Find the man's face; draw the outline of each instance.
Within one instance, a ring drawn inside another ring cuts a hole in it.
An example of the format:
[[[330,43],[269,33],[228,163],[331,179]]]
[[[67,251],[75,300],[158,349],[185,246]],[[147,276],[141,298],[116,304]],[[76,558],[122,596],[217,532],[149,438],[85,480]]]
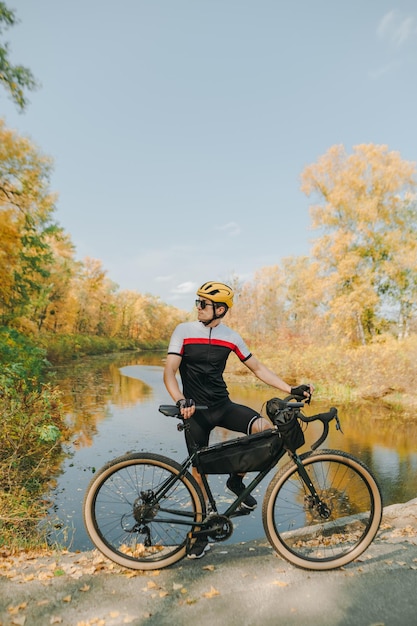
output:
[[[206,298],[203,298],[196,300],[196,305],[198,313],[198,320],[204,322],[211,320],[214,316],[215,311],[214,310],[214,303]]]

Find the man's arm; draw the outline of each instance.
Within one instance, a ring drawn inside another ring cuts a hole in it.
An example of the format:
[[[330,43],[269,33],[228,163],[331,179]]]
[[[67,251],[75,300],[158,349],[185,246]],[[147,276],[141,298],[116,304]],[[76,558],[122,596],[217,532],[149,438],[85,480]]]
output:
[[[284,381],[271,370],[253,356],[252,356],[243,363],[253,372],[255,376],[263,382],[282,391],[288,395],[291,393],[291,386]]]
[[[178,371],[181,361],[181,356],[173,354],[167,354],[163,377],[164,383],[168,392],[176,404],[177,400],[184,399],[184,395],[180,389],[176,375]]]
[[[283,380],[253,356],[243,362],[255,375],[259,379],[263,382],[271,386],[281,390],[288,395],[290,395],[292,390],[291,386]],[[306,390],[303,395],[308,398],[310,397],[314,390],[314,386],[311,384],[307,384],[310,389],[310,394]]]
[[[181,356],[174,354],[168,354],[166,360],[163,377],[164,383],[168,392],[176,404],[180,400],[184,399],[184,395],[179,386],[177,377],[176,377],[182,358]],[[181,414],[184,419],[188,419],[195,413],[195,406],[181,408]]]

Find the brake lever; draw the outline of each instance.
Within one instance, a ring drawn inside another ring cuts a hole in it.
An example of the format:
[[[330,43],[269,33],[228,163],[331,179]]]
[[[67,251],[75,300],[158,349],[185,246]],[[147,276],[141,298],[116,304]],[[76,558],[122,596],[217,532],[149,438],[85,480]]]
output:
[[[342,428],[341,429],[341,424],[338,415],[337,411],[335,416],[336,424],[336,430],[340,431],[343,435],[344,434]]]

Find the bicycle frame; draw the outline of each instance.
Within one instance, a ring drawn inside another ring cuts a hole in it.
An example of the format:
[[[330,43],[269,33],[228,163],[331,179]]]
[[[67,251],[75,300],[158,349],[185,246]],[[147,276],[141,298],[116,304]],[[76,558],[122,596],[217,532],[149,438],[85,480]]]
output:
[[[246,496],[254,490],[262,481],[265,477],[277,464],[285,454],[285,450],[283,448],[277,457],[273,459],[268,467],[262,471],[257,473],[245,489],[221,515],[231,518],[247,514],[237,510],[239,506]],[[181,464],[181,470],[178,474],[167,479],[156,491],[152,493],[152,500],[151,507],[162,501],[165,495],[179,479],[187,473],[193,464],[199,471],[198,450],[196,448]],[[204,473],[200,472],[201,479],[207,494],[209,504],[213,513],[218,514],[217,504],[214,497],[207,477]],[[176,519],[162,518],[161,522],[167,523],[175,521],[179,525],[184,525],[189,526],[190,522],[191,513],[175,510]],[[192,521],[191,526],[201,528],[194,536],[202,536],[208,532],[205,529],[205,524],[207,517],[200,522]],[[160,506],[159,512],[175,513],[171,508],[167,510]],[[184,522],[179,521],[177,517],[185,517]]]
[[[194,444],[191,452],[187,458],[181,463],[181,470],[179,474],[168,479],[153,496],[153,503],[161,501],[164,496],[175,483],[179,479],[187,473],[192,465],[200,473],[201,481],[208,498],[208,503],[212,514],[219,514],[218,508],[209,483],[207,476],[202,469],[199,460],[199,448]],[[240,510],[240,505],[244,500],[263,480],[266,476],[279,462],[285,454],[286,449],[282,448],[280,452],[273,458],[268,466],[263,470],[257,473],[253,479],[247,485],[240,495],[236,497],[230,505],[221,515],[228,518],[240,516],[248,514]],[[320,499],[314,486],[297,453],[288,451],[288,453],[293,462],[297,465],[300,477],[303,481],[311,495],[316,505],[320,505]],[[195,536],[206,535],[205,524],[207,518],[201,522],[193,521],[192,526],[202,529],[197,532]],[[186,513],[179,511],[174,512],[180,517],[188,518],[183,525],[190,525],[189,521],[190,513]],[[184,423],[176,427],[181,431],[188,426]],[[325,431],[324,435],[327,435],[328,426],[328,422],[323,422]],[[331,413],[322,415],[334,419],[333,408]],[[317,446],[319,442],[315,442],[312,447],[312,451]],[[309,422],[311,418],[303,418],[303,421]],[[171,521],[164,518],[164,522]],[[163,507],[159,510],[164,511]],[[173,413],[172,416],[178,416]]]
[[[199,461],[199,448],[194,444],[191,452],[181,464],[181,470],[178,475],[173,476],[165,481],[157,491],[152,494],[152,506],[157,502],[159,503],[174,484],[178,480],[188,472],[191,466],[196,468],[200,475],[202,484],[207,495],[211,515],[220,515],[227,519],[248,514],[240,509],[240,505],[244,500],[263,480],[266,476],[279,462],[287,451],[284,446],[265,469],[259,472],[255,476],[240,494],[234,500],[223,513],[219,513],[207,476],[204,472]],[[297,452],[288,451],[289,456],[296,465],[301,479],[310,493],[316,506],[321,506],[321,500]],[[336,408],[327,413],[308,418],[301,416],[302,421],[308,422],[318,418],[322,421],[324,430],[320,439],[311,446],[312,451],[326,438],[328,431],[328,422],[335,417],[338,429],[340,427]],[[210,516],[206,516],[200,523],[194,520],[191,524],[192,528],[197,528],[200,530],[191,533],[191,537],[206,537],[213,529],[209,527]],[[193,514],[175,511],[176,516],[186,518],[183,523],[176,518],[176,523],[182,525],[190,525],[190,518]],[[186,429],[188,425],[184,422],[176,427],[180,431]],[[176,407],[169,407],[174,411],[171,415],[177,417]],[[304,404],[296,403],[290,408],[298,408]],[[163,523],[172,522],[170,518],[163,518]],[[159,511],[174,513],[161,507]]]
[[[267,468],[257,473],[256,475],[246,487],[239,496],[237,496],[233,502],[222,514],[228,517],[234,517],[247,514],[237,510],[247,495],[253,491],[262,481],[265,477],[277,464],[285,454],[285,450],[283,448],[277,457],[274,457]],[[201,479],[208,497],[209,505],[214,513],[218,513],[217,505],[212,493],[207,476],[200,469],[198,458],[198,451],[195,451],[189,458],[190,462],[195,459],[195,466],[200,473]]]

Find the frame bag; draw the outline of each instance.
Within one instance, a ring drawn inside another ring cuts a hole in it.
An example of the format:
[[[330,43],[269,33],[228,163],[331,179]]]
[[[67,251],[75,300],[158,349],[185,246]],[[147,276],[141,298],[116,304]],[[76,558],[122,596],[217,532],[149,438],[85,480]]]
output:
[[[201,471],[206,474],[216,474],[239,473],[254,471],[258,472],[267,468],[275,458],[277,461],[282,450],[282,440],[277,434],[275,428],[251,435],[241,437],[210,446],[202,448],[198,451],[198,455]]]

